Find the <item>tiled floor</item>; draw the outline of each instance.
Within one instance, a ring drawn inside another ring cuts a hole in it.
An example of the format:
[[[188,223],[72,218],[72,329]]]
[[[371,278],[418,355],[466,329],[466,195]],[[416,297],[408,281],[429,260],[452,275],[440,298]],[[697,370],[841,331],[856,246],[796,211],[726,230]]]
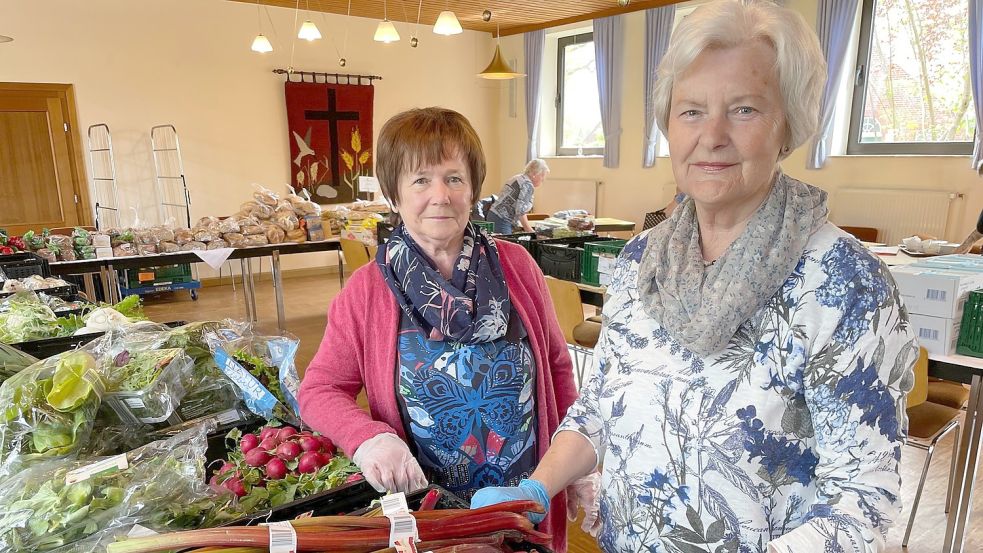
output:
[[[297,361],[301,372],[316,351],[323,333],[327,308],[339,289],[337,276],[288,278],[285,285],[285,305],[288,330],[302,339]],[[241,288],[234,294],[231,286],[202,288],[199,301],[193,303],[188,294],[176,294],[151,300],[145,309],[150,317],[158,321],[185,320],[189,321],[231,317],[241,319],[246,317]],[[945,481],[951,457],[951,438],[947,438],[936,452],[923,495],[908,551],[916,553],[927,553],[940,551],[945,528],[943,505],[945,498]],[[902,553],[901,542],[910,503],[913,497],[924,459],[924,451],[905,447],[902,463],[903,488],[902,495],[906,508],[901,522],[890,533],[886,552],[891,553]],[[975,498],[970,532],[966,541],[965,552],[983,552],[983,493],[978,493]],[[273,330],[276,326],[276,314],[271,282],[257,283],[257,304],[261,323]],[[593,539],[579,531],[578,527],[570,525],[570,552],[582,553],[599,551]],[[977,486],[983,485],[982,478],[978,478]]]

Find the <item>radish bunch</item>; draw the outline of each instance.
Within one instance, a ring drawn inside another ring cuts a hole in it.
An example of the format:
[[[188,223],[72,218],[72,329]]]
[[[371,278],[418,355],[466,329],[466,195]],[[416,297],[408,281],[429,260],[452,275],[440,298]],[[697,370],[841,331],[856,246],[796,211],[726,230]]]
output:
[[[235,429],[226,437],[236,445],[208,483],[214,490],[221,493],[230,492],[241,499],[255,495],[259,503],[269,502],[273,506],[345,483],[361,480],[357,467],[347,459],[337,453],[334,445],[328,438],[306,430],[299,430],[290,426],[265,426],[257,432],[244,434]]]

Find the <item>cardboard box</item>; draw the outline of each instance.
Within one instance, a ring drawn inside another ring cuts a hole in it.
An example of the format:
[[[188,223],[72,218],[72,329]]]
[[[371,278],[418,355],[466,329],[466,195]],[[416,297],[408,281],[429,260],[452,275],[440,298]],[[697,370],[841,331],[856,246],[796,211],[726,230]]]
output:
[[[983,288],[983,272],[975,272],[908,266],[900,266],[890,269],[897,283],[899,290],[909,313],[949,319],[959,319],[962,315],[963,304],[971,291]]]
[[[111,247],[97,247],[95,250],[96,258],[110,258],[114,257],[113,250]]]
[[[111,247],[111,239],[109,235],[103,234],[96,234],[94,233],[90,235],[92,240],[92,245],[97,248],[107,248]]]
[[[983,272],[983,256],[979,255],[959,254],[954,254],[921,259],[910,265],[917,267],[954,270],[969,272]]]
[[[924,346],[929,353],[941,355],[948,355],[955,354],[962,319],[950,319],[914,314],[910,314],[910,324],[918,340],[919,345]]]

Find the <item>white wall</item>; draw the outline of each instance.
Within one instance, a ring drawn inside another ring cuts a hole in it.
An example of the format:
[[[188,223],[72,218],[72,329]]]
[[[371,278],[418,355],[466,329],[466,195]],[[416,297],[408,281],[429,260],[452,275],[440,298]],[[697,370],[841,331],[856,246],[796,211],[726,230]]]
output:
[[[552,177],[568,179],[597,179],[605,182],[600,190],[599,215],[642,222],[644,213],[663,207],[674,194],[674,179],[668,158],[659,158],[654,168],[642,169],[643,107],[644,12],[634,12],[625,16],[625,49],[622,116],[621,163],[618,169],[604,169],[601,158],[547,158]],[[911,189],[940,189],[964,194],[964,198],[955,201],[951,209],[946,238],[960,242],[974,226],[983,204],[983,179],[971,170],[968,156],[845,156],[831,158],[824,169],[815,171],[805,169],[807,147],[802,147],[783,162],[783,168],[789,175],[823,188],[832,194],[844,187],[869,187]],[[500,143],[502,164],[500,173],[506,177],[519,171],[525,163],[526,134],[524,102],[520,102],[517,119],[503,119]],[[815,25],[817,0],[788,0],[787,6],[800,12],[810,24]],[[522,36],[503,37],[503,48],[516,53],[522,66]],[[507,99],[503,93],[500,102],[504,114]],[[546,74],[543,79],[555,79],[554,74]],[[520,85],[518,94],[521,99],[524,93]],[[554,132],[551,127],[542,132]],[[552,186],[548,180],[544,187]]]
[[[107,123],[112,131],[123,206],[141,206],[143,217],[155,222],[153,168],[148,132],[153,125],[171,122],[178,130],[193,207],[193,220],[205,215],[226,215],[234,212],[252,193],[251,182],[283,190],[288,182],[290,165],[282,77],[272,74],[271,69],[290,67],[294,17],[293,9],[268,8],[276,29],[275,37],[263,15],[264,32],[274,42],[275,52],[260,56],[249,49],[258,26],[256,5],[222,0],[0,0],[0,33],[14,37],[13,43],[0,45],[0,81],[72,83],[75,87],[82,139],[89,124]],[[475,78],[494,52],[490,34],[469,32],[452,37],[435,36],[426,25],[416,29],[421,43],[415,50],[408,45],[413,25],[396,23],[403,41],[387,45],[372,41],[377,20],[313,14],[324,39],[311,43],[297,41],[292,66],[299,70],[382,75],[383,81],[376,81],[374,135],[389,117],[406,108],[439,105],[460,111],[473,123],[484,143],[490,166],[487,182],[500,182],[498,94],[505,84]],[[333,253],[284,257],[284,268],[334,265]],[[346,68],[339,67],[337,50],[342,50],[347,25]]]

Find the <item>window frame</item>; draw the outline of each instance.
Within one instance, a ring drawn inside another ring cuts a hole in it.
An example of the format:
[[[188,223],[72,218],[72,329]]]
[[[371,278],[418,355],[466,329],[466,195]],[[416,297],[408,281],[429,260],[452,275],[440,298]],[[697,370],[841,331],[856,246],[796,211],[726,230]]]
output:
[[[593,42],[593,31],[557,38],[557,63],[556,96],[554,102],[556,109],[555,132],[555,156],[578,157],[578,149],[584,156],[593,155],[604,155],[604,148],[566,148],[562,147],[563,142],[564,84],[565,59],[566,47],[587,42]]]
[[[894,142],[862,143],[860,138],[867,92],[867,79],[871,55],[871,44],[876,0],[862,0],[860,35],[853,80],[852,104],[850,113],[847,155],[973,155],[973,142]],[[977,122],[976,135],[980,132],[980,122]]]

